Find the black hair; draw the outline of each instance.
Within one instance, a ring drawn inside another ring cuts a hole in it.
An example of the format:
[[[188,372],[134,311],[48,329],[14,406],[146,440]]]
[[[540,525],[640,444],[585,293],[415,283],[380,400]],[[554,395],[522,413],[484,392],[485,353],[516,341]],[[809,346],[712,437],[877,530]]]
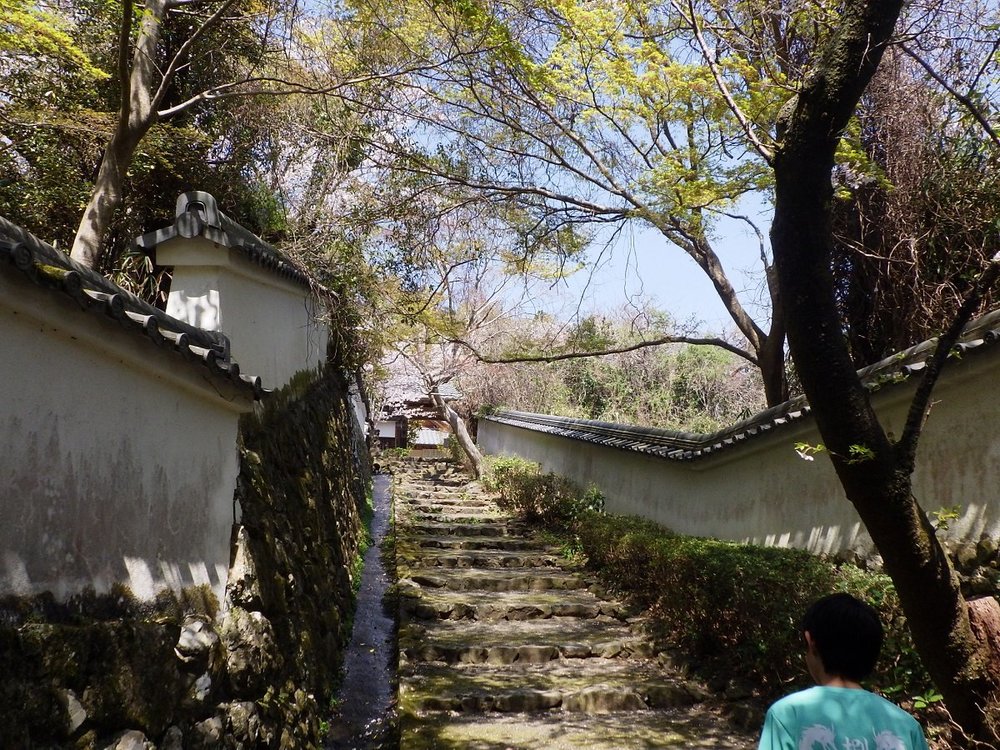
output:
[[[804,615],[801,629],[810,633],[823,666],[828,674],[859,682],[871,674],[878,659],[884,637],[883,628],[876,610],[866,603],[847,593],[837,593],[822,598],[812,604]]]

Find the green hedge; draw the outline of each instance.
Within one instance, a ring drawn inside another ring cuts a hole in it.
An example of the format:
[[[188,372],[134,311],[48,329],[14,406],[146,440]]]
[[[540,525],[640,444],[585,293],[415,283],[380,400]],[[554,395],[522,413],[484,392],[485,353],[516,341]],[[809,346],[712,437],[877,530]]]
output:
[[[645,609],[668,641],[681,649],[704,674],[743,678],[753,682],[764,697],[774,696],[807,682],[798,623],[809,603],[833,591],[847,591],[872,603],[881,613],[887,636],[882,659],[871,683],[882,691],[903,698],[925,693],[930,683],[914,650],[891,581],[883,574],[866,572],[854,566],[833,563],[800,550],[765,547],[678,535],[648,520],[602,514],[595,504],[596,490],[585,490],[564,478],[542,473],[535,464],[516,459],[493,459],[486,485],[499,493],[501,505],[531,521],[572,537],[574,546],[615,591]]]
[[[498,502],[501,508],[517,515],[528,522],[538,524],[553,531],[571,530],[583,513],[603,511],[604,497],[594,485],[584,490],[570,480],[553,473],[543,473],[537,464],[517,458],[495,458],[488,462],[485,483],[488,488],[499,493]]]

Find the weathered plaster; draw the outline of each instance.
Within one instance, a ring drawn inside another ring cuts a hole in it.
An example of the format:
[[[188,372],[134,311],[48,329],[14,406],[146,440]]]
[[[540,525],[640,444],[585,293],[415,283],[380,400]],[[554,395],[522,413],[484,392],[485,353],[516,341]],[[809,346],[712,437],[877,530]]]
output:
[[[159,588],[205,583],[222,599],[228,566],[233,492],[238,469],[236,439],[239,414],[251,408],[247,396],[224,392],[177,355],[129,333],[113,320],[84,315],[70,300],[48,295],[29,284],[0,276],[0,328],[4,353],[0,360],[0,473],[0,593],[30,594],[48,591],[60,599],[89,587],[103,593],[115,582],[127,583],[139,599],[151,599]]]

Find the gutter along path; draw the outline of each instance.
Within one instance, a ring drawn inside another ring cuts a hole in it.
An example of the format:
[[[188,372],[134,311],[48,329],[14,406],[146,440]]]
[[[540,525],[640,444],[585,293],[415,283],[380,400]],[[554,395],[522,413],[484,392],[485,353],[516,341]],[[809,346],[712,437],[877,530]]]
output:
[[[372,543],[365,554],[361,585],[358,594],[351,639],[345,653],[343,678],[336,715],[331,722],[331,731],[324,744],[325,750],[379,750],[387,745],[394,730],[393,715],[394,621],[385,611],[384,600],[390,581],[381,557],[381,547],[389,525],[391,499],[388,477],[376,474],[373,481],[374,512],[371,524]]]
[[[634,617],[523,525],[503,514],[486,491],[447,463],[413,460],[396,464],[394,482],[400,603],[399,658],[399,694],[400,750],[448,750],[681,748],[742,750],[755,747],[756,739],[732,727],[706,703],[707,691],[670,670],[643,633],[643,618]]]

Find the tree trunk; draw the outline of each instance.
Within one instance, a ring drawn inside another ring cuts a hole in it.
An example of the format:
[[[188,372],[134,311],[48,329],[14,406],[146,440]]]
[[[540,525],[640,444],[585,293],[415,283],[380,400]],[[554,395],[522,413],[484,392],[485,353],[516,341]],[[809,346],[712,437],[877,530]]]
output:
[[[105,150],[89,202],[84,212],[72,245],[71,258],[90,268],[97,269],[104,254],[103,244],[112,221],[121,204],[123,196],[123,183],[137,145],[145,130],[141,133],[120,132],[116,130]]]
[[[785,402],[791,397],[785,358],[786,329],[784,309],[781,302],[780,285],[774,264],[766,266],[766,279],[772,309],[770,329],[761,343],[757,352],[767,406],[770,407]]]
[[[838,27],[779,128],[779,146],[775,156],[776,198],[771,238],[791,353],[822,437],[847,496],[854,505],[879,550],[908,619],[916,647],[942,694],[952,715],[969,735],[985,742],[995,742],[1000,721],[996,672],[998,653],[974,634],[956,577],[925,515],[912,496],[909,462],[900,456],[880,425],[856,373],[836,305],[834,281],[830,265],[832,242],[830,207],[832,199],[831,177],[837,141],[877,65],[900,11],[901,0],[852,0],[845,5]],[[868,452],[860,458],[851,452],[860,446]]]
[[[782,323],[780,327],[775,323],[767,337],[763,341],[758,354],[759,367],[764,388],[766,403],[768,407],[783,403],[789,399],[790,395],[784,355],[785,332]]]
[[[784,358],[785,329],[783,316],[778,301],[777,290],[780,286],[768,268],[768,281],[772,302],[772,322],[770,331],[766,332],[752,319],[743,307],[722,266],[721,262],[706,237],[702,237],[689,246],[687,252],[699,265],[708,277],[737,328],[746,338],[757,359],[764,387],[767,406],[775,406],[789,399],[789,390]]]
[[[122,202],[124,180],[138,144],[156,120],[153,96],[155,78],[158,73],[156,62],[160,34],[167,9],[167,0],[146,0],[142,24],[129,65],[129,49],[131,26],[132,2],[125,2],[119,38],[118,67],[120,98],[117,124],[104,152],[90,200],[84,212],[71,249],[71,258],[90,268],[97,268],[104,252],[104,242],[110,225]]]
[[[432,397],[443,418],[447,420],[460,446],[467,457],[477,479],[483,476],[483,457],[471,437],[464,421],[458,413],[448,405],[437,392],[433,389]]]

